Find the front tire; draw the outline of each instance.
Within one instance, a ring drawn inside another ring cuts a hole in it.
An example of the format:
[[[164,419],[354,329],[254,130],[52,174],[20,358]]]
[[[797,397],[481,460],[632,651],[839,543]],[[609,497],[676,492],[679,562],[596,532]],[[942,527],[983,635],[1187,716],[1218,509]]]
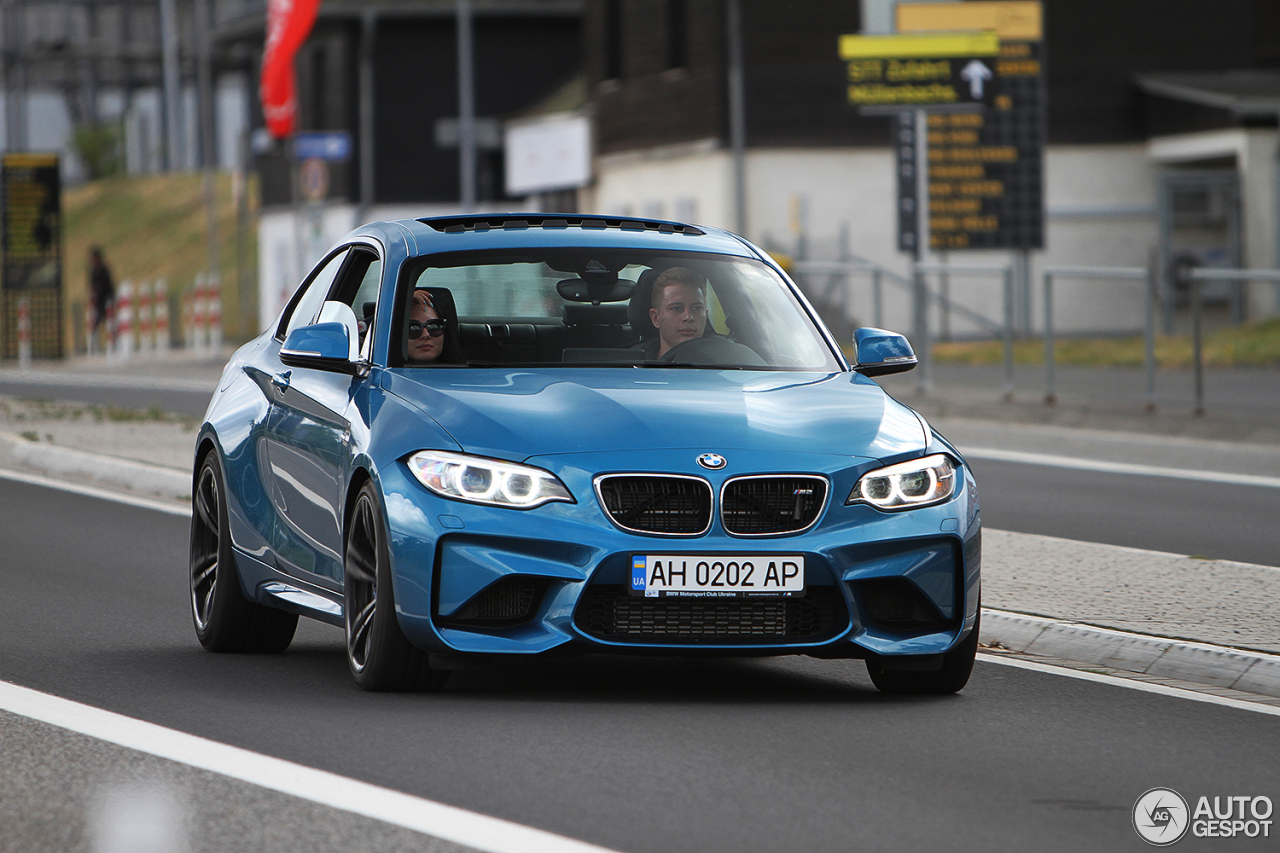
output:
[[[887,669],[882,665],[889,659],[868,659],[866,663],[869,675],[877,689],[886,694],[953,694],[964,688],[971,675],[978,647],[981,610],[980,605],[972,629],[963,641],[944,655],[941,668],[934,671],[910,671]]]
[[[403,691],[436,690],[444,685],[448,672],[431,669],[426,653],[411,644],[400,629],[396,616],[390,569],[390,558],[379,500],[373,482],[367,482],[361,489],[354,504],[348,529],[345,557],[344,616],[348,665],[355,682],[361,689],[371,691]]]
[[[220,463],[216,450],[210,450],[202,460],[196,479],[190,541],[189,588],[193,623],[198,640],[205,649],[215,652],[249,652],[280,653],[288,647],[296,630],[298,615],[254,603],[244,597],[237,574],[228,526],[228,512]]]

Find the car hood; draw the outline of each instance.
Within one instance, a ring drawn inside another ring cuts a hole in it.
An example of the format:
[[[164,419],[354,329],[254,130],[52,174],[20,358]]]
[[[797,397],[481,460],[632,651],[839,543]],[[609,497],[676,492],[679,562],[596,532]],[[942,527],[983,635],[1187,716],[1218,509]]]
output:
[[[465,452],[515,460],[569,453],[661,449],[782,451],[848,455],[881,459],[922,451],[928,442],[922,423],[910,409],[891,398],[877,384],[855,373],[826,374],[697,369],[558,369],[542,371],[489,369],[409,369],[384,371],[381,386],[411,404],[447,431]]]

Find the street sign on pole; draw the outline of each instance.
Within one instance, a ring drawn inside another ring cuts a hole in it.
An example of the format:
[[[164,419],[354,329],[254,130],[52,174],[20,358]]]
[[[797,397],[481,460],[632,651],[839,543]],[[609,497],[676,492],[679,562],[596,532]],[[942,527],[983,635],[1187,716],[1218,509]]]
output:
[[[27,343],[36,357],[58,357],[63,355],[62,314],[62,255],[63,231],[59,156],[52,153],[12,152],[0,155],[0,254],[3,258],[0,273],[0,358],[14,358],[19,355],[18,310],[20,303],[26,305]]]
[[[993,99],[989,108],[967,115],[930,114],[928,130],[928,174],[931,247],[938,250],[989,249],[1031,250],[1044,247],[1043,155],[1046,102],[1043,71],[1042,4],[1037,0],[971,0],[961,3],[901,2],[896,5],[896,29],[920,36],[936,31],[994,32],[999,38],[999,52],[994,62],[995,78],[988,82]]]
[[[999,52],[999,39],[995,32],[971,32],[894,35],[841,35],[839,42],[840,57],[847,62],[847,94],[849,102],[867,111],[881,111],[885,108],[978,107],[992,102],[997,85],[998,71],[994,64]]]
[[[296,133],[294,139],[295,156],[299,161],[315,158],[329,162],[343,162],[350,158],[352,149],[350,132],[344,131],[308,131]]]

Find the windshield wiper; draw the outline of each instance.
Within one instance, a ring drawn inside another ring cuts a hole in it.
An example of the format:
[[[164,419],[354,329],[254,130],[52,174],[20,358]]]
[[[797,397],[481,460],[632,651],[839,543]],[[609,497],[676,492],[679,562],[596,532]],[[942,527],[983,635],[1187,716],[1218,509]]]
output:
[[[670,368],[693,369],[736,370],[759,369],[768,369],[768,367],[725,364],[717,364],[678,362],[645,361],[635,365],[650,368]]]

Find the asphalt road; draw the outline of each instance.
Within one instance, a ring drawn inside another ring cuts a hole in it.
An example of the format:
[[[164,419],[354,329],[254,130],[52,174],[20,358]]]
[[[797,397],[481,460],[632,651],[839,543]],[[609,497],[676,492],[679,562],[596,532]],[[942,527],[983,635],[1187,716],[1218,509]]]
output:
[[[1280,567],[1280,536],[1273,522],[1280,513],[1280,489],[1078,470],[972,458],[971,463],[979,486],[984,526],[1003,530]]]
[[[191,631],[185,591],[186,521],[175,516],[11,482],[0,482],[0,585],[0,679],[260,752],[633,853],[690,851],[1011,850],[1147,849],[1130,825],[1130,807],[1144,790],[1168,785],[1188,797],[1265,794],[1280,800],[1280,745],[1273,716],[980,662],[969,688],[957,697],[904,699],[881,697],[854,662],[587,658],[531,665],[521,670],[458,672],[440,695],[363,695],[349,683],[338,630],[305,622],[291,651],[281,656],[224,656],[200,651]],[[1180,849],[1273,849],[1274,842],[1187,840]],[[337,838],[349,817],[328,810],[310,821],[331,822]],[[61,790],[55,785],[44,808],[54,810]],[[21,772],[7,762],[0,779]],[[229,821],[235,806],[221,803]]]
[[[139,381],[121,385],[118,379],[83,377],[61,377],[53,376],[40,381],[16,381],[0,377],[0,395],[27,400],[52,400],[142,411],[157,408],[161,411],[197,419],[202,418],[208,406],[217,380],[168,382],[159,378],[139,377]]]

